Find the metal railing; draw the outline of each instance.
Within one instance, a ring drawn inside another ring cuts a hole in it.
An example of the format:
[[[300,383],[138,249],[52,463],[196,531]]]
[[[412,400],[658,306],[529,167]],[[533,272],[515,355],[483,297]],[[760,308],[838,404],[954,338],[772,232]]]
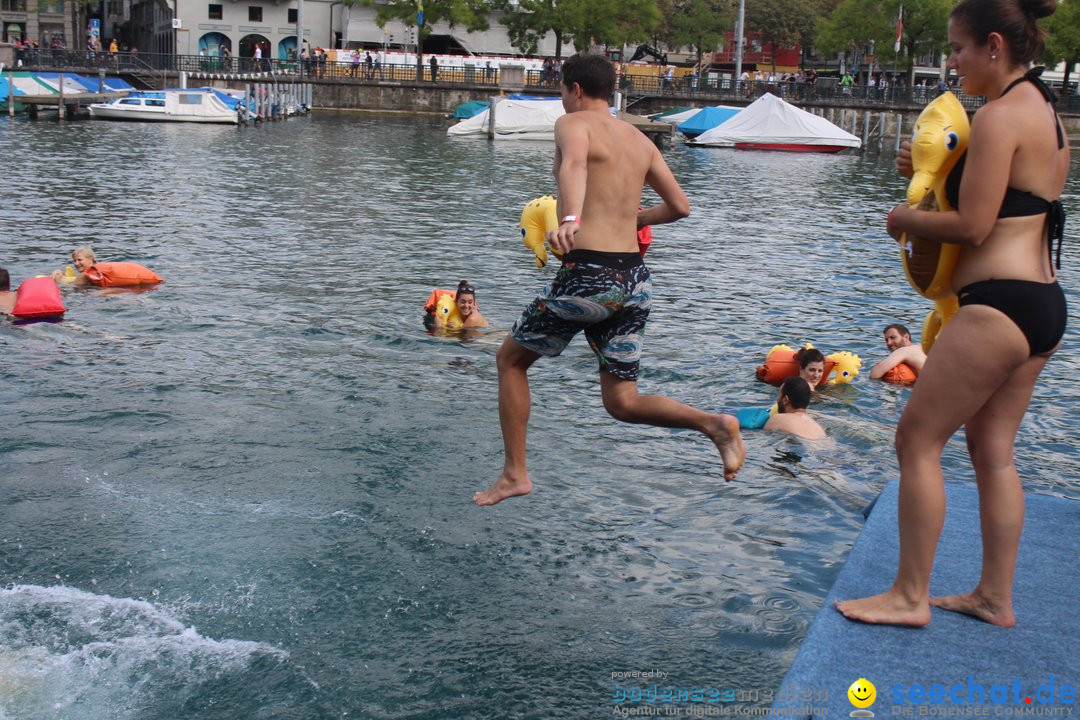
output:
[[[179,72],[221,74],[260,74],[371,83],[410,83],[419,80],[415,63],[320,62],[314,59],[300,60],[120,52],[116,53],[51,49],[21,49],[15,56],[24,69],[51,70],[61,68],[138,74],[154,72],[164,82],[164,73]],[[745,81],[694,75],[677,77],[670,80],[658,75],[628,74],[619,78],[619,88],[631,103],[640,99],[669,97],[676,102],[747,103],[768,92],[794,103],[839,106],[896,108],[919,108],[941,93],[936,87],[893,85],[885,87],[855,84],[845,87],[835,77],[818,78],[816,83]],[[420,82],[441,85],[500,88],[501,73],[498,67],[474,66],[436,67],[433,78],[430,62],[422,64]],[[553,70],[525,70],[523,91],[549,95],[558,94],[560,79]],[[978,109],[985,101],[983,97],[965,95],[958,87],[950,88],[968,110]],[[1072,95],[1058,108],[1070,112],[1080,112],[1080,96]]]

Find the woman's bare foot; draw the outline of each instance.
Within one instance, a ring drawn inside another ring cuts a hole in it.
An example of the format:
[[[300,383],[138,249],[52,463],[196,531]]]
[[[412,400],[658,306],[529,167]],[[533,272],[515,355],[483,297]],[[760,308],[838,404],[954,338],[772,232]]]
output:
[[[929,603],[924,599],[918,602],[912,603],[895,591],[891,590],[885,593],[866,598],[836,602],[835,607],[847,619],[863,623],[897,625],[916,627],[922,627],[929,624],[931,617]]]
[[[739,430],[738,420],[732,415],[714,415],[716,422],[713,429],[706,433],[714,443],[719,451],[723,462],[725,480],[729,482],[735,479],[737,473],[744,463],[746,454],[744,445]]]
[[[1016,624],[1011,602],[1002,604],[993,602],[985,597],[977,591],[962,595],[954,595],[931,598],[928,604],[946,610],[966,614],[994,625],[1005,627],[1012,627]]]
[[[480,506],[488,506],[496,504],[507,498],[528,494],[532,488],[532,484],[527,475],[517,480],[512,480],[505,471],[499,477],[491,488],[485,491],[476,492],[473,497],[474,503]]]

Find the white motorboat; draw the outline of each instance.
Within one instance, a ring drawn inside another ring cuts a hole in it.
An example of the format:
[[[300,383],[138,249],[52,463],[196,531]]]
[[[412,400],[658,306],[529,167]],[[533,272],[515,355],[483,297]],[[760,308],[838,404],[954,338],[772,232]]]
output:
[[[117,120],[187,122],[237,124],[239,119],[237,110],[224,102],[214,90],[209,88],[171,89],[157,91],[138,91],[121,98],[116,98],[106,103],[94,103],[89,106],[90,115],[95,118]]]

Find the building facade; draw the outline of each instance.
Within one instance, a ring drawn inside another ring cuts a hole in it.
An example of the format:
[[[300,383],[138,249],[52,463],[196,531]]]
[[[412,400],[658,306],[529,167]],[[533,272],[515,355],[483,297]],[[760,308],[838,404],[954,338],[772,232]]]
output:
[[[0,0],[0,41],[12,43],[35,43],[40,47],[45,48],[71,45],[75,29],[73,17],[77,0]]]
[[[296,34],[297,0],[145,0],[172,6],[179,26],[175,30],[175,50],[176,54],[216,57],[226,54],[236,57],[255,57],[257,48],[260,56],[267,59],[288,59],[294,56],[297,46]],[[331,48],[340,18],[342,2],[326,0],[304,0],[303,11],[305,46]]]

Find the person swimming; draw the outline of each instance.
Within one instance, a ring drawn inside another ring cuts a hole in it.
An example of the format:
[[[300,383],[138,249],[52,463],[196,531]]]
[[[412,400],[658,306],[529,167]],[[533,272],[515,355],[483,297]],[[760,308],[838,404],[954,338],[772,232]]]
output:
[[[455,302],[464,322],[463,327],[468,328],[486,327],[488,323],[486,319],[480,312],[476,297],[475,287],[468,280],[460,280],[455,295]]]
[[[799,377],[806,381],[812,389],[816,389],[823,379],[825,372],[825,363],[826,359],[823,353],[818,349],[804,347],[795,353],[794,358],[799,364]]]

